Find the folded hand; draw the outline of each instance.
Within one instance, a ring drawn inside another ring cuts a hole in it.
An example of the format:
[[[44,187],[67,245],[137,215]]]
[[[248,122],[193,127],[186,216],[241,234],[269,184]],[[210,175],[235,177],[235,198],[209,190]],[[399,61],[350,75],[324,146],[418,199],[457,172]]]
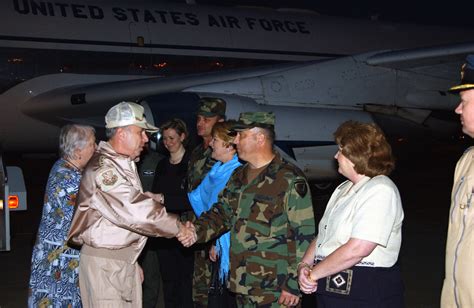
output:
[[[311,270],[309,267],[302,266],[298,268],[298,280],[300,288],[300,289],[303,293],[308,294],[314,293],[317,289],[317,282],[314,281],[309,277]]]

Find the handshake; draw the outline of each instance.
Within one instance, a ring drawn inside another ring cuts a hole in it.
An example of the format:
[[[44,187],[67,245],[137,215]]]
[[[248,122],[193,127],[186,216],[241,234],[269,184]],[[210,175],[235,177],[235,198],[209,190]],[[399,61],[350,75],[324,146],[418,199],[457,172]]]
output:
[[[192,222],[188,221],[184,224],[178,219],[176,222],[179,230],[176,237],[181,243],[185,247],[189,247],[194,244],[197,240],[197,235],[195,229],[195,227]],[[151,192],[147,191],[143,194],[159,203],[163,206],[164,202],[164,195],[159,193],[157,195]]]
[[[181,243],[184,247],[189,247],[194,244],[197,240],[197,236],[194,224],[192,222],[188,221],[185,224],[178,222],[179,231],[176,237]]]

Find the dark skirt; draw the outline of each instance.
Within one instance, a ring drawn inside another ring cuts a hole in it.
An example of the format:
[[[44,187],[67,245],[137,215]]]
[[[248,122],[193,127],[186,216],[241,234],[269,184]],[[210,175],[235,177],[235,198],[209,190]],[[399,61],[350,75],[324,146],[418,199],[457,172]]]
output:
[[[349,269],[319,280],[318,281],[318,288],[316,292],[317,308],[345,307],[352,308],[372,307],[397,308],[404,307],[404,288],[401,276],[400,266],[397,264],[389,268],[355,266]]]

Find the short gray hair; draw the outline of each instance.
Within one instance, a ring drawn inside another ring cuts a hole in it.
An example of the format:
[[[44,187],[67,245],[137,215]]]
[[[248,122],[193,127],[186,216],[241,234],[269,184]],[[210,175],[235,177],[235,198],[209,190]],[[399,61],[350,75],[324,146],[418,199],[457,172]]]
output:
[[[106,128],[106,137],[108,140],[112,139],[115,135],[119,127],[115,127],[113,128]]]
[[[75,154],[75,150],[85,147],[90,140],[91,137],[94,137],[95,133],[95,130],[92,126],[75,124],[69,124],[62,127],[60,132],[59,141],[59,149],[61,157],[65,158],[76,159]]]
[[[275,138],[275,133],[273,129],[267,128],[255,127],[256,131],[263,134],[272,146],[274,144]]]

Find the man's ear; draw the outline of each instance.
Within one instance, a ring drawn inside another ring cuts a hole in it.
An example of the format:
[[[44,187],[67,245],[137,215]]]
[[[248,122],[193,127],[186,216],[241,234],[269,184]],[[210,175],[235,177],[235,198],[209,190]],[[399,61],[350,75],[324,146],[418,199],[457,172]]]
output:
[[[256,135],[257,141],[259,144],[263,144],[265,142],[266,138],[265,134],[260,131],[258,131]]]
[[[116,135],[121,139],[124,139],[125,137],[126,131],[124,127],[120,127],[118,128],[117,129]]]

